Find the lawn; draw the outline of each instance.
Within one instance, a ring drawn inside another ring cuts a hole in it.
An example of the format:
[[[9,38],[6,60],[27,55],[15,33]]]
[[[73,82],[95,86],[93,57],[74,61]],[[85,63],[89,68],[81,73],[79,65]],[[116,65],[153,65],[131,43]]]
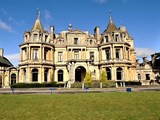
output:
[[[41,94],[11,95],[0,95],[0,120],[160,120],[160,92],[133,92],[129,93],[125,92],[112,92],[108,93],[90,93],[68,94]]]

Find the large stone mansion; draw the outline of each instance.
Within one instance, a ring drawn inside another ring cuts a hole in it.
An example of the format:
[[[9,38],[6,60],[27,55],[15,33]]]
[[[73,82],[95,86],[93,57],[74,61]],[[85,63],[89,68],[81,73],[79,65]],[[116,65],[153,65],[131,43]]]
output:
[[[23,43],[19,45],[20,49],[20,60],[19,64],[17,68],[13,67],[11,63],[3,56],[3,49],[0,50],[0,81],[1,87],[8,87],[14,83],[33,83],[37,82],[39,83],[55,81],[58,82],[64,82],[69,80],[73,82],[79,82],[83,81],[86,74],[86,72],[92,72],[92,80],[99,80],[101,73],[102,69],[106,70],[108,80],[117,81],[137,81],[140,73],[137,72],[137,66],[136,55],[134,47],[134,39],[130,35],[125,26],[120,26],[118,29],[114,22],[111,15],[110,16],[109,22],[105,30],[101,33],[99,27],[95,27],[94,34],[90,34],[88,31],[84,31],[77,29],[73,29],[70,23],[67,30],[63,31],[58,34],[55,34],[55,29],[52,25],[50,28],[50,32],[44,30],[43,26],[41,22],[39,13],[37,13],[37,17],[33,26],[31,30],[24,32],[24,38]],[[155,74],[151,74],[149,79],[154,79]],[[2,61],[1,59],[6,59]]]

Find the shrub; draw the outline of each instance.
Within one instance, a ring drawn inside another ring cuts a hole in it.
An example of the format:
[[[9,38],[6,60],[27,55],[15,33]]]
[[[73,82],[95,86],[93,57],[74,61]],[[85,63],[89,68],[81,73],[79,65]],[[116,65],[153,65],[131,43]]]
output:
[[[101,74],[100,78],[100,82],[107,82],[107,76],[105,68],[104,70],[103,68]]]
[[[104,85],[101,87],[106,88],[112,88],[116,86],[114,81],[106,81],[105,83],[104,81],[102,85]],[[100,81],[93,81],[92,86],[90,87],[95,88],[100,88]]]
[[[73,82],[75,83],[71,84],[71,88],[82,88],[82,83],[80,82]]]
[[[91,87],[92,81],[92,76],[91,72],[87,72],[84,80],[84,86],[87,87]]]

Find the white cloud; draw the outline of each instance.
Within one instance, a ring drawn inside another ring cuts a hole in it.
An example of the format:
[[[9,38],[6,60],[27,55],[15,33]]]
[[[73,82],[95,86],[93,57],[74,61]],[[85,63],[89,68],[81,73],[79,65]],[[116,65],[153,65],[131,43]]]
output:
[[[155,53],[153,49],[147,48],[135,48],[137,57],[147,57],[154,53]]]
[[[0,29],[10,32],[15,32],[12,28],[11,26],[7,25],[8,24],[0,20]]]
[[[97,0],[95,1],[101,4],[108,2],[110,0]]]
[[[50,11],[46,10],[44,12],[44,16],[46,21],[49,21],[53,19],[51,15]]]
[[[18,53],[13,54],[5,55],[6,58],[15,66],[17,66],[20,59],[20,54]]]

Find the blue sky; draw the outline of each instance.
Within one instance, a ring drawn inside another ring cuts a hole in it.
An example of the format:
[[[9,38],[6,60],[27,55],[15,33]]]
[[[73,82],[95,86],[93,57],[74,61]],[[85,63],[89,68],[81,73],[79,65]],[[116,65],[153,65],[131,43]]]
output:
[[[26,1],[20,0],[0,0],[0,48],[4,48],[4,54],[16,67],[19,60],[19,46],[23,41],[23,35],[24,31],[31,30],[36,18],[37,7],[40,9],[41,16],[41,21],[45,29],[49,31],[49,26],[53,25],[55,28],[55,32],[58,33],[61,31],[68,29],[68,25],[70,22],[73,26],[73,29],[78,29],[88,31],[92,34],[96,26],[99,26],[102,33],[107,26],[109,21],[109,12],[111,9],[112,13],[113,20],[117,27],[120,27],[120,25],[124,25],[128,30],[131,36],[134,38],[135,48],[137,52],[137,57],[145,56],[149,56],[155,52],[160,52],[160,0],[24,0]]]

